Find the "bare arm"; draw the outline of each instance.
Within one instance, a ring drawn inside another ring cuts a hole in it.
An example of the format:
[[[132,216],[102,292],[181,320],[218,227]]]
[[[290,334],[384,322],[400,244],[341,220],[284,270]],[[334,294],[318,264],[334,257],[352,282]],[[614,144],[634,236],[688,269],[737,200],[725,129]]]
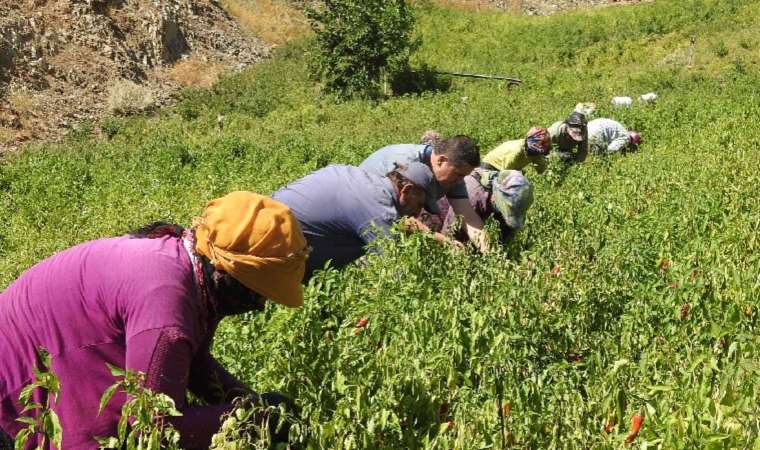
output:
[[[426,225],[418,219],[413,217],[405,217],[403,220],[403,229],[408,232],[421,231],[430,233],[436,241],[442,244],[450,245],[458,249],[463,247],[461,243],[455,240],[450,238],[443,234],[438,232],[432,232],[427,225]]]
[[[468,199],[451,199],[450,197],[449,202],[455,214],[462,216],[464,224],[466,228],[467,234],[470,239],[480,250],[484,252],[488,250],[488,244],[486,239],[486,235],[483,231],[484,225],[483,221],[473,208]]]

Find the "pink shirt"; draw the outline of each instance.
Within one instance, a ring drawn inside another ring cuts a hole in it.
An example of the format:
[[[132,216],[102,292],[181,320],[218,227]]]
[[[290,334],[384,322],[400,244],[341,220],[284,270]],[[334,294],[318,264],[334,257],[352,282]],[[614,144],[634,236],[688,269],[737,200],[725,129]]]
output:
[[[96,436],[114,436],[125,396],[117,393],[102,413],[98,414],[99,400],[104,390],[115,382],[106,363],[147,373],[147,387],[172,395],[183,416],[173,421],[180,432],[184,446],[191,448],[204,448],[218,427],[220,415],[230,409],[219,396],[211,393],[206,381],[214,377],[226,388],[242,386],[217,364],[208,352],[216,323],[212,322],[206,331],[202,321],[209,309],[200,301],[189,256],[178,237],[142,239],[125,236],[88,242],[53,255],[26,271],[0,295],[0,427],[12,436],[20,430],[18,397],[22,388],[32,380],[37,348],[44,347],[52,356],[52,369],[61,381],[60,397],[55,409],[61,420],[64,449],[97,449]],[[188,388],[215,405],[188,408],[184,397]]]

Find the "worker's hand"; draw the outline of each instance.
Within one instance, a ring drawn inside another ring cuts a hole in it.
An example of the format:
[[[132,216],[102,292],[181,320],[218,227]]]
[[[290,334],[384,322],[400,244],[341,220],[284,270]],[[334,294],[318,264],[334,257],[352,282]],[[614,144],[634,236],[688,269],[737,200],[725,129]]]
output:
[[[403,223],[405,231],[410,232],[418,231],[429,232],[430,228],[420,220],[415,217],[405,217]]]
[[[488,238],[488,234],[482,229],[475,229],[468,226],[468,233],[471,241],[478,249],[482,253],[487,253],[490,249],[490,243]]]
[[[455,239],[448,239],[447,242],[452,248],[455,252],[459,253],[463,253],[465,251],[466,247],[463,243]]]
[[[226,391],[225,396],[225,402],[232,403],[236,399],[240,398],[241,399],[246,398],[250,396],[255,393],[251,390],[237,387],[230,389]]]
[[[293,422],[299,418],[300,410],[294,402],[285,395],[275,392],[258,393],[253,392],[244,397],[236,399],[235,404],[242,408],[255,411],[256,423],[261,424],[266,423],[273,443],[289,443],[289,430]],[[284,411],[284,420],[281,420],[281,415]]]

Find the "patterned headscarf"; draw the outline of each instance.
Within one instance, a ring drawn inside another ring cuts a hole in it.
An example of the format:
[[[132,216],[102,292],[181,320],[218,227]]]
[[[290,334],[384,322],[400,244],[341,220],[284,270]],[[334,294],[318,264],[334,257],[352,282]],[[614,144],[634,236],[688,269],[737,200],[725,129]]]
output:
[[[533,189],[531,184],[528,180],[520,171],[512,170],[502,170],[492,181],[492,199],[495,209],[503,218],[506,224],[513,229],[518,230],[524,226],[526,213],[533,201]]]
[[[303,304],[301,284],[305,269],[305,263],[309,249],[298,222],[287,206],[270,198],[249,192],[239,191],[211,201],[207,205],[202,216],[194,221],[196,237],[196,251],[209,259],[216,269],[223,270],[248,288],[261,295],[286,306],[297,307]]]
[[[641,143],[642,139],[641,140],[641,136],[638,132],[634,131],[629,131],[629,140],[630,144],[634,147],[638,147]]]
[[[551,143],[551,138],[546,128],[536,127],[532,127],[528,132],[526,138],[526,152],[528,155],[535,156],[541,155],[545,156],[549,154]]]

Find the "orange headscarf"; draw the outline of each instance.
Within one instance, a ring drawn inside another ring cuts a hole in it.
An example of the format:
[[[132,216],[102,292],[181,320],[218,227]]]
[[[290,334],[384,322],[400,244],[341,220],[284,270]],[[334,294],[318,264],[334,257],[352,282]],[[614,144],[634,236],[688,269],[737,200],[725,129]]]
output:
[[[249,289],[278,303],[291,307],[297,307],[303,304],[301,283],[304,273],[308,247],[298,222],[287,206],[270,198],[250,192],[238,191],[208,202],[202,216],[195,221],[196,251],[207,257],[216,268],[225,271]]]

